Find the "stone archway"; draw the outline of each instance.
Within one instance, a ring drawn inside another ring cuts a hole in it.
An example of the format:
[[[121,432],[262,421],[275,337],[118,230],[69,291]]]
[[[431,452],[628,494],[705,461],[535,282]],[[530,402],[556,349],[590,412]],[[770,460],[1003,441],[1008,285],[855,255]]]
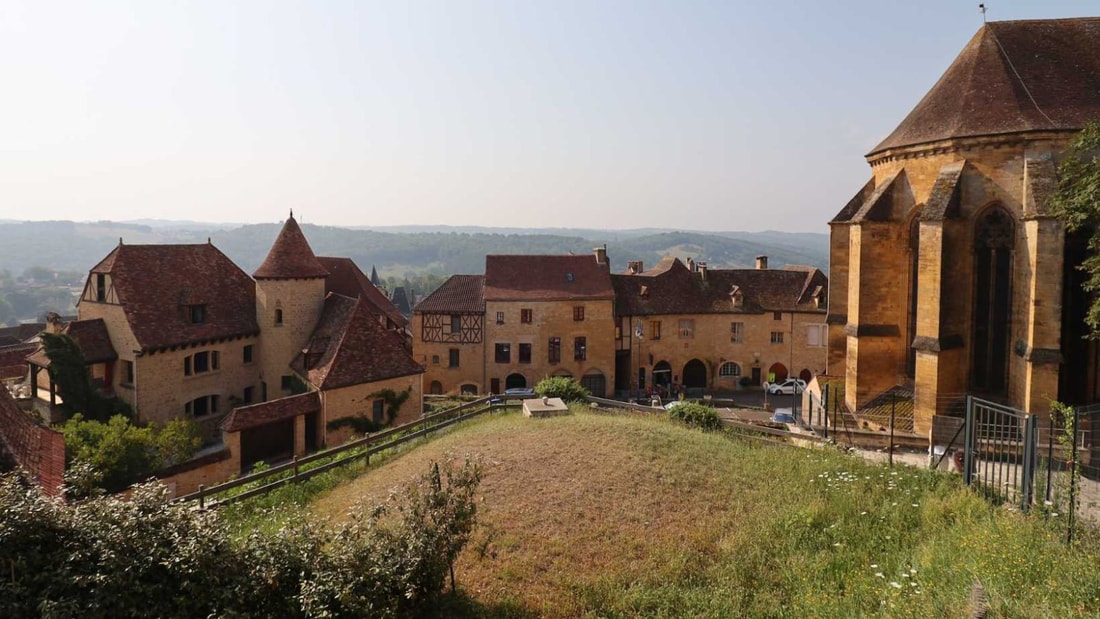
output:
[[[685,388],[689,388],[706,389],[708,381],[708,373],[706,364],[698,359],[693,359],[685,364],[682,373],[682,383]]]
[[[651,373],[651,379],[654,386],[670,387],[672,381],[672,372],[671,365],[666,361],[662,361],[653,366]]]
[[[442,395],[443,391],[442,383],[439,381],[431,381],[429,388],[429,394],[436,395]]]
[[[505,382],[505,389],[523,389],[527,387],[527,380],[525,376],[519,373],[514,373],[507,376]]]
[[[812,373],[809,369],[805,368],[800,371],[799,376],[800,379],[807,383],[809,383],[813,377]]]
[[[768,378],[769,382],[780,382],[784,380],[788,377],[788,370],[784,364],[777,362],[768,367]]]

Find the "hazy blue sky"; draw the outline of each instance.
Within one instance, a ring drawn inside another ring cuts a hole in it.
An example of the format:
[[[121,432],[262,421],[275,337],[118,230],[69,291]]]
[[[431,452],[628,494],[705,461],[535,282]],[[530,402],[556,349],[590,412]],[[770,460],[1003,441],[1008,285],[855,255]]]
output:
[[[500,226],[664,227],[686,229],[826,231],[825,223],[871,175],[863,155],[898,124],[982,24],[977,2],[959,0],[713,1],[378,2],[352,1],[169,2],[165,0],[72,2],[0,0],[0,218],[78,220],[152,218],[242,222],[279,221],[291,207],[304,221],[332,225],[457,224]],[[991,1],[989,20],[1076,16],[1100,13],[1096,1]]]

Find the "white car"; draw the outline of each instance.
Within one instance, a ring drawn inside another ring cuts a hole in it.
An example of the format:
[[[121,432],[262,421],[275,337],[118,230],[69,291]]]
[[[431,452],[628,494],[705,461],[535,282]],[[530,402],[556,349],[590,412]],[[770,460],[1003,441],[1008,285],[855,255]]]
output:
[[[802,393],[806,388],[806,384],[803,380],[795,378],[788,378],[780,382],[767,384],[766,387],[767,392],[773,395],[792,395],[798,393]]]

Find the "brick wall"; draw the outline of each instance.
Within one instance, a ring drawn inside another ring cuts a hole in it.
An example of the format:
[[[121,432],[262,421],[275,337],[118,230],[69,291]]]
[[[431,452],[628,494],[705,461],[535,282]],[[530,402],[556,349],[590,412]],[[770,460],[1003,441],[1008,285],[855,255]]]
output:
[[[24,469],[32,480],[40,486],[47,495],[60,496],[65,469],[65,448],[64,439],[61,434],[38,423],[26,413],[22,411],[4,388],[0,387],[0,440],[3,450],[9,455],[16,465]]]

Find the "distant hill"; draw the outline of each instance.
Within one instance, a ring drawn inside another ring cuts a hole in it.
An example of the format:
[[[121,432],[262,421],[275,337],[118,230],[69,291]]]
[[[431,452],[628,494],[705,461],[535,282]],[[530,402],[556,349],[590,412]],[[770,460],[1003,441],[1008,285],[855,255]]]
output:
[[[628,260],[641,260],[651,266],[667,254],[707,261],[712,268],[752,267],[756,255],[768,254],[771,265],[805,264],[828,269],[828,238],[827,234],[770,232],[699,232],[646,229],[631,230],[450,228],[439,226],[411,226],[381,230],[345,228],[304,224],[303,229],[317,255],[351,256],[365,271],[376,265],[381,275],[397,277],[418,274],[482,273],[485,254],[568,253],[586,254],[605,243],[615,271],[625,270]],[[282,224],[226,225],[142,220],[138,222],[0,222],[0,268],[17,274],[34,265],[60,270],[88,271],[121,240],[126,243],[199,243],[209,239],[249,274],[260,265]]]

